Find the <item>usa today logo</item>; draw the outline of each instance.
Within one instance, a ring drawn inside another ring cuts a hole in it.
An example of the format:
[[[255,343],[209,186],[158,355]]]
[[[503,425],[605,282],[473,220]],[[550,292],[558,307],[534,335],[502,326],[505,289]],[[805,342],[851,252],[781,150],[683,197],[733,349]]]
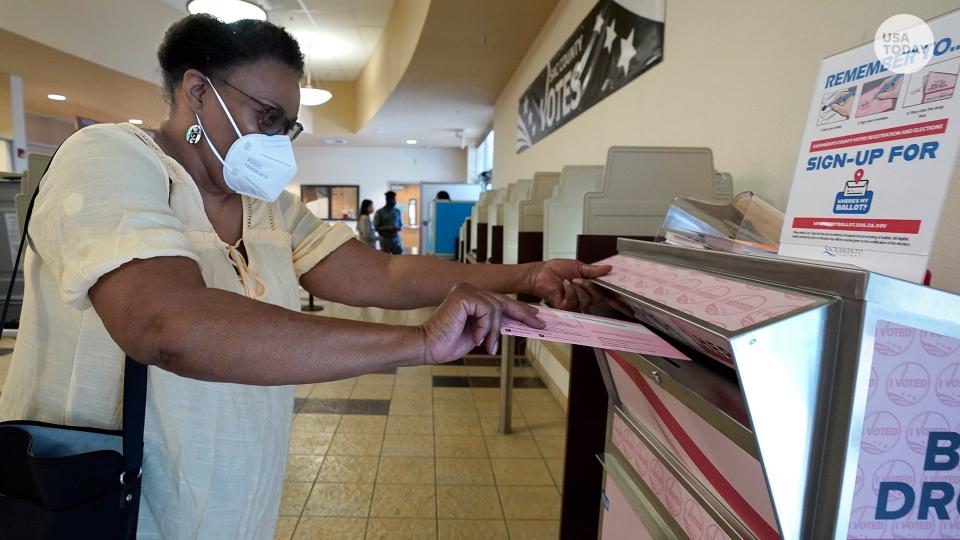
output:
[[[922,69],[928,64],[934,53],[933,47],[934,39],[933,33],[929,26],[921,19],[913,15],[905,14],[899,14],[891,17],[882,23],[876,32],[873,45],[876,56],[883,66],[894,73],[903,74],[908,74],[916,72]]]

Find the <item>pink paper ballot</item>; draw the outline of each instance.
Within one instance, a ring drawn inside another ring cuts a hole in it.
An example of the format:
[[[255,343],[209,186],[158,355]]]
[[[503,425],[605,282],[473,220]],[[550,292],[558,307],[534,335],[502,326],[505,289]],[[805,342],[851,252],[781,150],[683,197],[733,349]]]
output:
[[[671,345],[642,325],[605,318],[564,311],[540,306],[538,316],[547,324],[545,329],[537,329],[512,319],[504,318],[500,331],[505,334],[542,340],[564,343],[685,360],[690,360]]]

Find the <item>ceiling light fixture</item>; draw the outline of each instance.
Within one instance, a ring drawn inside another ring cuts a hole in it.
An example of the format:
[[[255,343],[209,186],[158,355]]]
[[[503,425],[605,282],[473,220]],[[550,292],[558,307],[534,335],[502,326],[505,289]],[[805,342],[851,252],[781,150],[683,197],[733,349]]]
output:
[[[419,142],[415,139],[408,139],[404,142],[408,145],[415,145]]]
[[[56,101],[64,101],[67,99],[64,95],[56,94],[48,94],[47,97],[48,99]]]
[[[143,120],[134,118],[132,118],[128,120],[128,123],[135,125],[141,125],[143,124]]]
[[[186,7],[189,13],[194,14],[208,14],[218,18],[225,22],[230,23],[240,20],[247,19],[261,20],[262,21],[267,19],[267,13],[262,7],[248,0],[189,0]]]
[[[332,92],[328,89],[316,86],[312,83],[309,65],[307,63],[307,78],[306,85],[301,85],[300,90],[300,101],[302,106],[315,106],[323,104],[329,101],[333,98]]]
[[[301,105],[306,106],[315,106],[323,104],[331,100],[333,96],[329,90],[313,87],[308,82],[308,85],[300,88],[301,101]]]

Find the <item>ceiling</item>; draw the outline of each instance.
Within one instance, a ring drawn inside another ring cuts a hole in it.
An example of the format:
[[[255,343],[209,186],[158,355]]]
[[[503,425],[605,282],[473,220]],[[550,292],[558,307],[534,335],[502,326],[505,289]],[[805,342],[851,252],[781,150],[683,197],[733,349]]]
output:
[[[335,139],[344,139],[352,146],[404,146],[405,139],[416,139],[419,146],[450,147],[476,143],[491,125],[495,100],[554,8],[558,0],[497,0],[467,1],[433,0],[430,5],[409,64],[383,105],[364,126],[357,120],[356,105],[359,101],[356,79],[377,47],[395,5],[427,0],[302,0],[308,11],[302,8],[299,0],[261,0],[270,20],[284,26],[306,43],[305,34],[316,33],[308,12],[321,32],[340,42],[342,54],[335,59],[312,54],[313,77],[320,76],[335,90],[334,102],[314,110],[315,134],[298,139],[298,144],[325,145]],[[185,0],[85,0],[76,3],[57,0],[0,0],[0,37],[17,44],[17,55],[0,40],[0,70],[24,76],[26,107],[31,111],[71,119],[79,114],[105,121],[120,121],[132,117],[142,118],[148,127],[162,120],[165,108],[156,85],[161,81],[154,54],[166,28],[185,14]],[[45,99],[50,92],[68,95],[68,102],[58,103]],[[109,28],[110,32],[96,32],[96,28]]]
[[[370,56],[386,25],[395,0],[301,0],[265,0],[257,2],[268,12],[268,20],[285,28],[297,38],[305,52],[313,76],[333,81],[352,81],[357,78]],[[186,14],[186,0],[159,0],[172,6]]]
[[[0,28],[0,72],[18,74],[23,80],[25,109],[34,113],[66,119],[72,123],[77,116],[108,122],[119,122],[134,118],[143,120],[146,126],[156,126],[164,118],[166,108],[158,86],[140,79],[66,53]],[[52,101],[45,96],[52,93],[67,95],[67,101]]]
[[[477,144],[492,125],[494,103],[556,5],[558,0],[499,0],[465,1],[435,0],[431,4],[415,53],[404,75],[382,109],[359,133],[363,140],[384,143],[404,137],[404,127],[410,129],[410,137],[416,138],[420,144],[435,146],[457,146],[461,144],[460,132],[468,145]]]
[[[298,0],[275,0],[262,3],[268,10],[268,20],[285,27],[296,37],[304,47],[308,62],[314,76],[320,76],[327,80],[340,81],[353,81],[358,77],[374,49],[387,22],[394,0],[303,0],[312,19],[300,8]]]

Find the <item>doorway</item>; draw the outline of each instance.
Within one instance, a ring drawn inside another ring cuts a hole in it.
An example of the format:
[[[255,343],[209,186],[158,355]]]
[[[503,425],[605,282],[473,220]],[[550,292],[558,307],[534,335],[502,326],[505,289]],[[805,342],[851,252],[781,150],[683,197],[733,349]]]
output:
[[[420,183],[415,184],[391,184],[390,189],[396,193],[397,207],[401,212],[403,220],[403,228],[400,234],[405,254],[420,254],[420,229],[421,209],[422,205]]]

